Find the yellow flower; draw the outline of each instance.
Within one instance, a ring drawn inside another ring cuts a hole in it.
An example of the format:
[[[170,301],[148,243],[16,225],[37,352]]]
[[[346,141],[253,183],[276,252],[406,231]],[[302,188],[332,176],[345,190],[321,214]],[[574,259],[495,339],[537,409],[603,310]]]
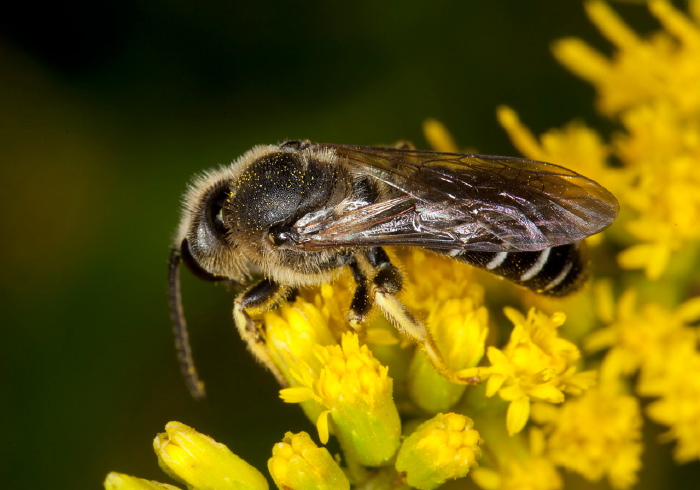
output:
[[[354,284],[347,276],[343,276],[333,285],[325,284],[316,290],[310,290],[304,291],[304,297],[317,308],[327,323],[328,327],[335,337],[338,338],[348,329],[347,321],[348,309],[351,300]]]
[[[700,459],[700,354],[697,349],[697,341],[690,341],[677,344],[667,358],[663,375],[650,379],[641,379],[638,390],[641,395],[657,397],[647,408],[647,414],[653,420],[670,428],[661,440],[668,441],[677,440],[677,445],[674,452],[675,459],[681,463]],[[696,339],[698,333],[696,328]]]
[[[166,425],[166,432],[158,435],[154,441],[154,448],[161,467],[165,472],[177,479],[186,483],[191,487],[203,490],[265,490],[269,488],[265,477],[256,469],[234,454],[225,446],[179,422],[171,422]]]
[[[637,391],[641,396],[658,398],[647,408],[648,415],[657,422],[671,427],[664,440],[677,439],[676,459],[681,462],[700,458],[700,383],[700,354],[698,350],[699,328],[691,326],[700,321],[700,297],[691,298],[672,310],[655,303],[638,304],[634,290],[627,290],[618,302],[616,315],[608,326],[593,333],[587,338],[586,345],[589,350],[609,348],[605,358],[605,367],[615,376],[620,374],[629,375],[639,371]],[[601,294],[612,294],[608,291]]]
[[[476,307],[469,298],[436,302],[435,309],[431,311],[427,322],[438,346],[450,368],[454,371],[459,371],[476,365],[483,357],[488,329],[488,312],[484,306]],[[416,351],[409,368],[408,390],[414,403],[428,413],[435,413],[448,410],[461,398],[467,388],[466,386],[451,383],[437,372],[423,351]]]
[[[396,469],[410,486],[423,490],[430,490],[442,484],[447,480],[464,477],[476,463],[481,454],[479,433],[473,429],[473,421],[464,415],[449,413],[437,415],[420,425],[403,443],[396,459]]]
[[[622,489],[631,487],[636,481],[641,464],[640,456],[642,451],[641,432],[642,419],[638,400],[631,396],[621,394],[617,383],[612,382],[592,388],[579,397],[570,400],[560,406],[541,404],[534,405],[532,415],[537,422],[544,424],[547,436],[547,453],[554,463],[581,474],[591,481],[597,481],[606,476],[613,487]]]
[[[621,117],[627,133],[619,135],[615,143],[616,153],[627,166],[627,171],[633,179],[628,187],[620,192],[619,196],[629,209],[635,211],[636,215],[626,226],[627,232],[641,243],[626,250],[620,257],[620,263],[623,267],[633,269],[644,269],[650,279],[659,278],[666,269],[673,253],[700,239],[700,232],[696,225],[700,216],[700,176],[697,171],[700,160],[700,111],[692,118],[683,115],[666,100],[630,109]]]
[[[315,354],[315,345],[333,345],[337,343],[331,329],[331,317],[328,313],[328,304],[332,308],[335,290],[326,284],[321,291],[315,305],[300,297],[292,304],[284,304],[280,308],[267,312],[264,316],[267,346],[271,358],[285,378],[290,386],[296,386],[300,384],[291,372],[296,366],[303,362],[312,369],[317,370],[321,368],[321,364]],[[315,421],[324,409],[311,399],[300,404],[308,418]]]
[[[532,308],[526,317],[513,308],[506,308],[505,313],[514,325],[509,342],[502,350],[490,346],[487,353],[491,366],[463,371],[464,375],[472,371],[476,377],[487,378],[486,396],[492,396],[497,392],[502,399],[510,402],[506,420],[508,431],[511,435],[521,431],[528,419],[531,399],[542,400],[552,403],[563,403],[566,392],[577,395],[594,384],[595,374],[590,372],[576,372],[576,363],[581,355],[578,348],[570,342],[558,336],[557,328],[564,323],[565,317],[561,312],[550,317]]]
[[[278,487],[300,490],[349,490],[350,484],[346,476],[327,450],[316,446],[306,432],[294,434],[287,432],[282,442],[278,443],[273,447],[272,456],[268,462],[268,469]]]
[[[556,490],[562,488],[562,480],[553,462],[545,453],[545,442],[542,432],[531,428],[527,444],[521,434],[511,437],[501,434],[492,429],[489,439],[493,442],[488,450],[493,456],[492,468],[480,467],[472,470],[471,477],[478,486],[485,490]]]
[[[281,390],[280,395],[286,402],[297,403],[313,399],[326,409],[318,418],[317,423],[320,438],[324,444],[328,439],[328,416],[332,420],[334,429],[346,457],[365,465],[376,466],[387,462],[395,453],[399,444],[401,426],[398,412],[392,398],[392,380],[388,375],[388,370],[375,360],[367,346],[360,346],[356,333],[343,334],[341,346],[316,347],[315,354],[323,367],[318,371],[302,361],[294,373],[301,386]]]
[[[616,316],[609,325],[594,332],[586,338],[585,346],[588,351],[595,351],[608,348],[607,362],[614,366],[614,371],[621,374],[632,374],[640,368],[642,380],[664,378],[668,361],[680,345],[687,344],[693,345],[697,334],[689,325],[700,317],[698,310],[699,299],[692,299],[681,305],[674,312],[656,303],[645,303],[639,307],[636,292],[628,289],[617,302]],[[600,294],[612,294],[608,291]]]
[[[638,104],[660,99],[668,99],[683,113],[696,113],[700,108],[700,94],[697,89],[700,79],[700,68],[697,63],[700,52],[700,32],[697,25],[673,8],[670,3],[662,0],[653,0],[648,3],[650,10],[666,29],[646,39],[640,39],[604,2],[595,0],[585,4],[589,16],[603,34],[618,49],[612,59],[607,59],[578,39],[563,39],[555,47],[554,52],[561,62],[576,74],[594,84],[598,91],[600,111],[610,116]]]
[[[280,308],[265,314],[264,321],[266,328],[266,334],[267,346],[275,362],[290,383],[293,382],[293,377],[290,373],[290,366],[294,366],[300,359],[313,363],[315,359],[313,349],[315,345],[331,345],[337,343],[329,328],[327,318],[313,305],[299,298],[294,304],[284,304]]]

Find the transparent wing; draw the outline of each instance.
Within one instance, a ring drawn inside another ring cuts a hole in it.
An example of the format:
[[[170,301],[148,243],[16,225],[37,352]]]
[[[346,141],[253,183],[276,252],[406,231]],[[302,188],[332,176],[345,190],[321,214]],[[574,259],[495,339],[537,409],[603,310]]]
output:
[[[396,190],[395,196],[384,201],[350,209],[339,214],[319,216],[296,228],[299,249],[310,250],[342,246],[417,245],[440,249],[455,249],[489,251],[533,251],[574,242],[601,231],[613,221],[619,210],[617,200],[609,191],[590,179],[557,165],[520,158],[448,153],[403,149],[322,144],[311,145],[332,150],[360,174],[371,176]]]

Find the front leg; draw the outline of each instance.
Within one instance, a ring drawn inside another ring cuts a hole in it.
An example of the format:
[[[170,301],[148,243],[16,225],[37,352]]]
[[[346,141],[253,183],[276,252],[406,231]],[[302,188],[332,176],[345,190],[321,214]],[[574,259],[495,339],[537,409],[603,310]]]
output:
[[[356,331],[361,338],[364,336],[364,326],[366,318],[370,311],[372,306],[372,302],[370,296],[370,290],[367,277],[363,271],[355,257],[350,257],[348,263],[357,287],[356,288],[351,303],[348,318],[348,322],[352,329]]]
[[[281,372],[274,363],[265,346],[266,340],[260,326],[251,317],[251,313],[267,311],[275,306],[281,300],[290,293],[291,289],[280,285],[269,279],[264,279],[239,295],[234,302],[233,313],[234,321],[241,337],[245,341],[250,352],[264,365],[271,371],[281,385],[286,387],[288,384]]]

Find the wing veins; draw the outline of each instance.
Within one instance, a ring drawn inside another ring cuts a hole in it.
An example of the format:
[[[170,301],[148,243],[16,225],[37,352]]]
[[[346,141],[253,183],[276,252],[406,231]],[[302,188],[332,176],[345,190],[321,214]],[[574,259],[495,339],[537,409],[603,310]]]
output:
[[[399,196],[380,203],[373,203],[327,218],[323,224],[318,223],[298,229],[302,249],[330,248],[336,246],[420,245],[434,248],[494,251],[538,250],[579,240],[597,232],[610,224],[617,213],[618,205],[614,197],[600,185],[574,172],[552,164],[516,158],[443,153],[415,150],[319,144],[335,151],[339,158],[344,158],[362,174],[369,175],[393,188]]]

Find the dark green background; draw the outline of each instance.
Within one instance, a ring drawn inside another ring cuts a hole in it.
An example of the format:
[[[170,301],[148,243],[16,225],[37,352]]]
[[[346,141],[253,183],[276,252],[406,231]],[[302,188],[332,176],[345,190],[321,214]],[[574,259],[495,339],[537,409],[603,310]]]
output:
[[[314,432],[297,407],[281,403],[274,381],[253,362],[235,333],[230,314],[232,293],[184,276],[184,297],[196,358],[210,398],[196,403],[189,396],[179,375],[167,312],[166,271],[169,240],[178,220],[180,195],[191,175],[205,168],[227,163],[254,144],[301,138],[338,143],[387,144],[406,138],[424,148],[421,122],[435,116],[450,128],[460,144],[487,153],[516,153],[495,120],[495,107],[508,103],[537,133],[577,117],[596,125],[591,88],[558,66],[548,50],[551,42],[566,35],[581,36],[602,47],[607,46],[588,21],[579,2],[544,1],[510,2],[433,1],[377,2],[329,2],[109,0],[105,2],[25,3],[0,17],[0,148],[2,353],[0,455],[3,489],[97,489],[110,469],[164,481],[151,449],[152,440],[168,420],[179,420],[219,439],[262,470],[273,446],[287,430]],[[654,25],[643,7],[616,7],[642,29]]]

